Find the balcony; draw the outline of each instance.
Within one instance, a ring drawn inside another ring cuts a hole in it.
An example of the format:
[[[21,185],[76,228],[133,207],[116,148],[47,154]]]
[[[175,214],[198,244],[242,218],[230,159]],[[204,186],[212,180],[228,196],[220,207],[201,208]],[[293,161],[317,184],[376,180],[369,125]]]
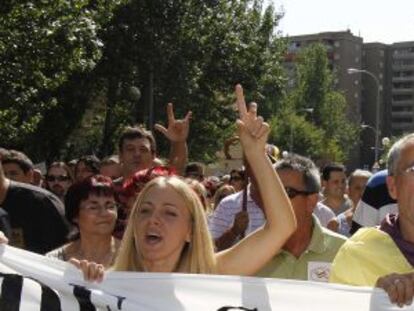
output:
[[[410,111],[392,111],[391,114],[392,118],[405,118],[408,120],[404,122],[409,122],[409,117],[413,115],[413,111],[412,110]],[[411,117],[411,121],[412,123],[412,119]]]
[[[414,64],[409,64],[411,65],[392,65],[392,70],[395,71],[403,71],[414,70]]]
[[[402,77],[394,77],[392,78],[392,82],[409,82],[414,81],[414,75],[410,76]]]
[[[395,94],[413,94],[414,92],[414,88],[394,88],[396,87],[392,88],[392,92],[393,96]]]
[[[412,122],[408,123],[398,122],[392,122],[391,124],[392,130],[401,130],[405,132],[412,131],[414,128],[414,124]]]
[[[414,105],[414,98],[410,100],[392,100],[392,106],[395,107],[413,107]]]

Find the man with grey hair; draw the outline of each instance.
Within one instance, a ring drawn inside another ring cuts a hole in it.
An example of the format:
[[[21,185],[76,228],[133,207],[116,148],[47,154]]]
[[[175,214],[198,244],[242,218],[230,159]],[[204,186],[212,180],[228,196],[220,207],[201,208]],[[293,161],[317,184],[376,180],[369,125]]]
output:
[[[369,179],[372,175],[372,174],[369,170],[355,169],[350,175],[348,179],[348,197],[352,200],[354,208],[356,207],[361,198],[364,191],[366,185]]]
[[[327,282],[330,270],[330,265],[340,247],[346,240],[346,238],[329,230],[322,227],[317,217],[312,214],[318,201],[318,194],[320,190],[320,183],[319,172],[315,164],[309,159],[298,155],[290,154],[276,163],[275,167],[293,207],[297,221],[297,229],[283,246],[282,251],[278,254],[260,270],[256,276],[319,281]]]
[[[391,301],[401,306],[405,304],[411,304],[414,293],[414,197],[414,134],[409,134],[402,138],[393,145],[388,154],[388,175],[386,181],[390,196],[398,202],[398,215],[389,214],[383,221],[379,228],[364,228],[359,230],[340,250],[333,263],[330,281],[354,285],[381,287],[387,292]]]

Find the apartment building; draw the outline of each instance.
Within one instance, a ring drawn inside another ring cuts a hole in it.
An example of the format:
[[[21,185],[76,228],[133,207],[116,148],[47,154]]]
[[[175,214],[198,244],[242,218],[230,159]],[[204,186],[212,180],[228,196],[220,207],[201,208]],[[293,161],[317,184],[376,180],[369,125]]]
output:
[[[362,54],[363,42],[362,38],[355,36],[349,31],[342,32],[326,32],[306,35],[294,36],[288,38],[289,42],[287,54],[285,60],[285,67],[290,78],[289,82],[292,87],[295,82],[294,76],[295,72],[295,62],[297,54],[305,47],[315,43],[321,43],[326,47],[329,66],[335,75],[335,88],[343,91],[348,104],[347,112],[349,119],[356,123],[360,123],[362,119],[361,114],[361,82],[359,78],[351,76],[347,72],[347,68],[353,68],[362,69]],[[351,154],[351,157],[346,164],[351,169],[355,168],[360,166],[360,147],[358,143]]]
[[[335,85],[337,89],[344,92],[348,105],[348,116],[353,122],[361,124],[361,136],[359,140],[359,144],[352,153],[352,157],[346,164],[351,169],[358,167],[371,168],[375,160],[375,145],[377,108],[379,113],[378,134],[381,142],[383,137],[399,136],[405,133],[414,132],[414,42],[399,42],[389,45],[377,42],[369,43],[363,43],[363,38],[354,35],[349,31],[341,32],[327,32],[289,37],[288,52],[286,58],[286,64],[289,74],[293,76],[295,58],[300,49],[310,44],[318,42],[324,44],[327,49],[327,55],[332,69],[336,77]],[[347,73],[349,68],[366,71],[370,74],[358,72],[351,74]],[[378,152],[379,156],[384,149],[380,142]]]
[[[388,62],[388,66],[390,74],[390,80],[389,87],[390,93],[387,99],[389,104],[389,109],[387,112],[385,120],[386,125],[385,132],[388,135],[397,136],[414,131],[414,41],[412,42],[401,42],[395,43],[389,46]]]

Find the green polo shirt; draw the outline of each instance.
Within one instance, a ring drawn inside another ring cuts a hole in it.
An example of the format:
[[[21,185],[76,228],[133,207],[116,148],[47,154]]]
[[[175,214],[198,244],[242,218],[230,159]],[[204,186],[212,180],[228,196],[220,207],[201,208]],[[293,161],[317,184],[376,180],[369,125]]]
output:
[[[297,258],[287,251],[283,249],[256,274],[256,276],[265,277],[289,279],[320,281],[327,282],[329,278],[330,266],[339,249],[347,238],[321,226],[318,219],[313,214],[313,228],[311,241],[307,249]]]

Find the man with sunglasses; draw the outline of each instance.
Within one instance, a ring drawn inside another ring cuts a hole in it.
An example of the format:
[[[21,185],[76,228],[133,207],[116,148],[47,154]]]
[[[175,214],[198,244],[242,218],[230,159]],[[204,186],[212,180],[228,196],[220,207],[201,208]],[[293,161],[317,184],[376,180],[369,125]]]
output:
[[[63,162],[53,162],[49,167],[46,174],[45,179],[45,188],[53,193],[63,202],[67,191],[71,185],[73,181],[69,167]]]
[[[320,190],[320,186],[319,171],[315,165],[310,159],[294,154],[289,154],[288,156],[280,160],[275,164],[275,168],[285,188],[287,194],[291,201],[297,221],[297,229],[287,241],[280,252],[258,272],[257,276],[327,282],[330,271],[330,265],[339,249],[346,240],[346,238],[332,231],[322,227],[318,219],[313,213],[318,201],[318,194]]]
[[[391,301],[401,306],[412,303],[414,291],[414,173],[414,132],[403,137],[392,146],[388,154],[388,174],[386,181],[390,196],[398,202],[398,214],[388,214],[378,227],[361,228],[352,236],[340,250],[333,263],[330,281],[340,283],[362,286],[374,286],[382,288],[388,293]]]

